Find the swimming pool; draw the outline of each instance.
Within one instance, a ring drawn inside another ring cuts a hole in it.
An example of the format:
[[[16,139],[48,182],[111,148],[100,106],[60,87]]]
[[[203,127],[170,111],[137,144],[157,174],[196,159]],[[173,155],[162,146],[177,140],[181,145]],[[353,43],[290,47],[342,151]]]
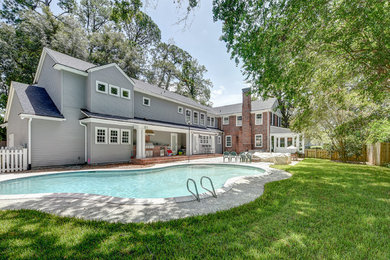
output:
[[[197,182],[199,193],[206,192],[200,186],[199,181],[202,176],[207,176],[211,178],[214,184],[215,189],[221,188],[228,179],[240,176],[265,175],[265,170],[258,168],[245,166],[233,165],[202,164],[202,165],[195,164],[193,165],[179,165],[153,169],[131,170],[105,171],[90,171],[59,173],[15,179],[2,182],[0,182],[0,194],[23,194],[46,193],[84,193],[126,198],[164,198],[184,196],[190,195],[186,187],[187,178],[192,178]],[[209,183],[204,182],[206,187],[209,187]]]

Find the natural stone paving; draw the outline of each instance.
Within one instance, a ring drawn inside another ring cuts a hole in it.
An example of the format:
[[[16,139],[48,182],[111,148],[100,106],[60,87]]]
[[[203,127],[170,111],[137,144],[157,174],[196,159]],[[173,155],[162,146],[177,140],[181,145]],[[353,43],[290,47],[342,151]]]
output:
[[[244,177],[235,180],[227,191],[219,190],[218,199],[211,196],[204,198],[199,202],[187,199],[182,202],[173,199],[163,200],[154,200],[154,203],[145,202],[139,203],[134,203],[129,199],[123,199],[104,196],[84,194],[57,194],[37,195],[31,194],[12,197],[13,196],[0,195],[0,209],[33,209],[62,216],[69,216],[93,220],[103,220],[111,222],[121,222],[125,223],[134,222],[145,222],[164,221],[198,215],[203,215],[229,209],[252,201],[262,195],[264,190],[264,184],[289,178],[292,175],[283,171],[270,168],[268,163],[252,163],[247,165],[267,169],[268,175]],[[222,162],[222,158],[211,158],[193,161],[190,163],[218,163]],[[1,180],[10,179],[2,176]]]

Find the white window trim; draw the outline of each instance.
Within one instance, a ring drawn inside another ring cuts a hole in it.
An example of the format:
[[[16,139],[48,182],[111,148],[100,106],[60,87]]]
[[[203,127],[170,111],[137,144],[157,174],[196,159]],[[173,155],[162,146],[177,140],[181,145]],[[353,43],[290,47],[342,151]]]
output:
[[[109,128],[109,144],[120,144],[120,142],[119,138],[121,137],[120,134],[120,129],[116,128]],[[117,142],[111,142],[111,131],[117,131]]]
[[[262,125],[263,123],[263,114],[261,113],[256,113],[255,116],[255,125]],[[257,120],[257,115],[261,115],[261,120],[259,124]]]
[[[210,117],[210,125],[211,127],[215,127],[215,121],[216,123],[215,117]],[[212,123],[214,120],[214,124]]]
[[[145,106],[151,106],[150,105],[151,101],[150,98],[144,97],[143,98],[142,104]],[[144,103],[146,99],[147,100],[149,101],[148,104],[149,105],[147,105]]]
[[[229,123],[230,117],[228,116],[223,116],[222,121],[223,121],[222,124],[225,125],[229,125]],[[225,118],[227,118],[227,123],[225,123]]]
[[[121,129],[120,139],[120,143],[122,144],[129,144],[131,143],[130,130]],[[125,132],[129,133],[128,134],[128,142],[126,143],[125,141],[124,143],[122,138],[123,136],[124,131]]]
[[[131,94],[130,90],[125,88],[121,88],[120,92],[121,98],[127,99],[131,99]],[[123,95],[123,91],[127,91],[128,93],[128,97],[126,97]]]
[[[231,135],[227,135],[226,137],[225,135],[225,147],[229,147],[232,147],[232,144],[233,140]],[[228,144],[227,140],[229,136],[231,140],[231,145],[229,146],[228,145]]]
[[[217,139],[217,144],[221,144],[222,140],[221,136],[218,136]]]
[[[178,106],[178,110],[176,111],[180,114],[183,114],[184,112],[184,110],[182,106]],[[181,108],[181,113],[180,111]]]
[[[261,134],[256,134],[255,137],[255,147],[263,147],[263,135]],[[261,139],[261,146],[256,145],[256,139],[259,135]]]
[[[195,123],[193,124],[199,125],[199,123],[200,117],[198,116],[200,116],[198,111],[193,111],[193,120],[195,120],[195,114],[197,114],[197,121],[192,123]]]
[[[96,90],[98,93],[107,94],[108,94],[108,88],[109,90],[108,83],[103,82],[99,81],[98,81],[96,81]],[[100,84],[105,85],[105,91],[100,91],[98,88],[99,83]]]
[[[242,115],[236,115],[236,126],[242,126]],[[241,124],[238,124],[239,120],[238,119],[239,116],[241,116]]]
[[[117,86],[109,84],[109,95],[116,96],[116,97],[120,97],[121,93],[120,94],[121,89]],[[117,94],[113,94],[111,93],[111,89],[117,89]]]
[[[199,119],[200,125],[205,125],[204,126],[206,125],[206,115],[204,113],[200,113],[200,115]],[[201,118],[203,114],[203,124],[202,123]]]
[[[95,127],[95,144],[107,144],[107,128],[103,127]],[[98,142],[97,139],[98,135],[97,134],[98,130],[104,130],[105,132],[105,142]]]
[[[190,109],[186,109],[185,112],[185,123],[187,124],[189,120],[190,124],[192,124],[192,111]],[[187,111],[191,112],[189,113],[189,117],[190,117],[188,121],[187,119]]]

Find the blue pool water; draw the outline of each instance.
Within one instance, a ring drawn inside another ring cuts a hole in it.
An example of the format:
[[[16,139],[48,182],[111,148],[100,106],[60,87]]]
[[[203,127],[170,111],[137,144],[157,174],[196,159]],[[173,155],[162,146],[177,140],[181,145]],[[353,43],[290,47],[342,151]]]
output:
[[[21,194],[44,193],[85,193],[127,198],[165,198],[190,195],[186,188],[186,183],[188,178],[192,178],[197,182],[199,193],[205,192],[200,186],[199,181],[202,176],[208,176],[212,179],[215,189],[222,187],[227,180],[233,177],[241,176],[258,175],[264,174],[265,171],[257,168],[233,165],[209,165],[184,165],[167,167],[156,169],[147,169],[127,171],[95,171],[63,173],[23,178],[2,182],[0,182],[0,194]],[[204,180],[205,187],[209,187],[209,183]]]

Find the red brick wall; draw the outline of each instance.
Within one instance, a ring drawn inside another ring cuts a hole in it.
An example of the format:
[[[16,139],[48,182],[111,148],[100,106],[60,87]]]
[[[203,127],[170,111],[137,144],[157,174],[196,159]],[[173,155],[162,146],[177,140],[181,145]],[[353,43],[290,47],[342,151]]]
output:
[[[252,129],[251,133],[252,141],[252,150],[257,150],[268,151],[269,142],[268,135],[269,137],[268,133],[269,127],[268,128],[269,117],[267,112],[263,112],[262,114],[263,118],[263,124],[261,125],[256,125],[255,122],[255,114],[251,114]],[[262,134],[263,136],[263,146],[261,147],[255,147],[255,135],[258,134]]]
[[[223,143],[224,151],[234,151],[238,152],[239,150],[238,144],[239,142],[239,136],[241,136],[241,131],[242,127],[237,127],[236,124],[236,116],[230,116],[229,119],[229,125],[222,125],[221,129],[224,131],[224,138]],[[226,142],[226,136],[227,136],[230,135],[232,136],[232,147],[226,147],[225,140]]]

